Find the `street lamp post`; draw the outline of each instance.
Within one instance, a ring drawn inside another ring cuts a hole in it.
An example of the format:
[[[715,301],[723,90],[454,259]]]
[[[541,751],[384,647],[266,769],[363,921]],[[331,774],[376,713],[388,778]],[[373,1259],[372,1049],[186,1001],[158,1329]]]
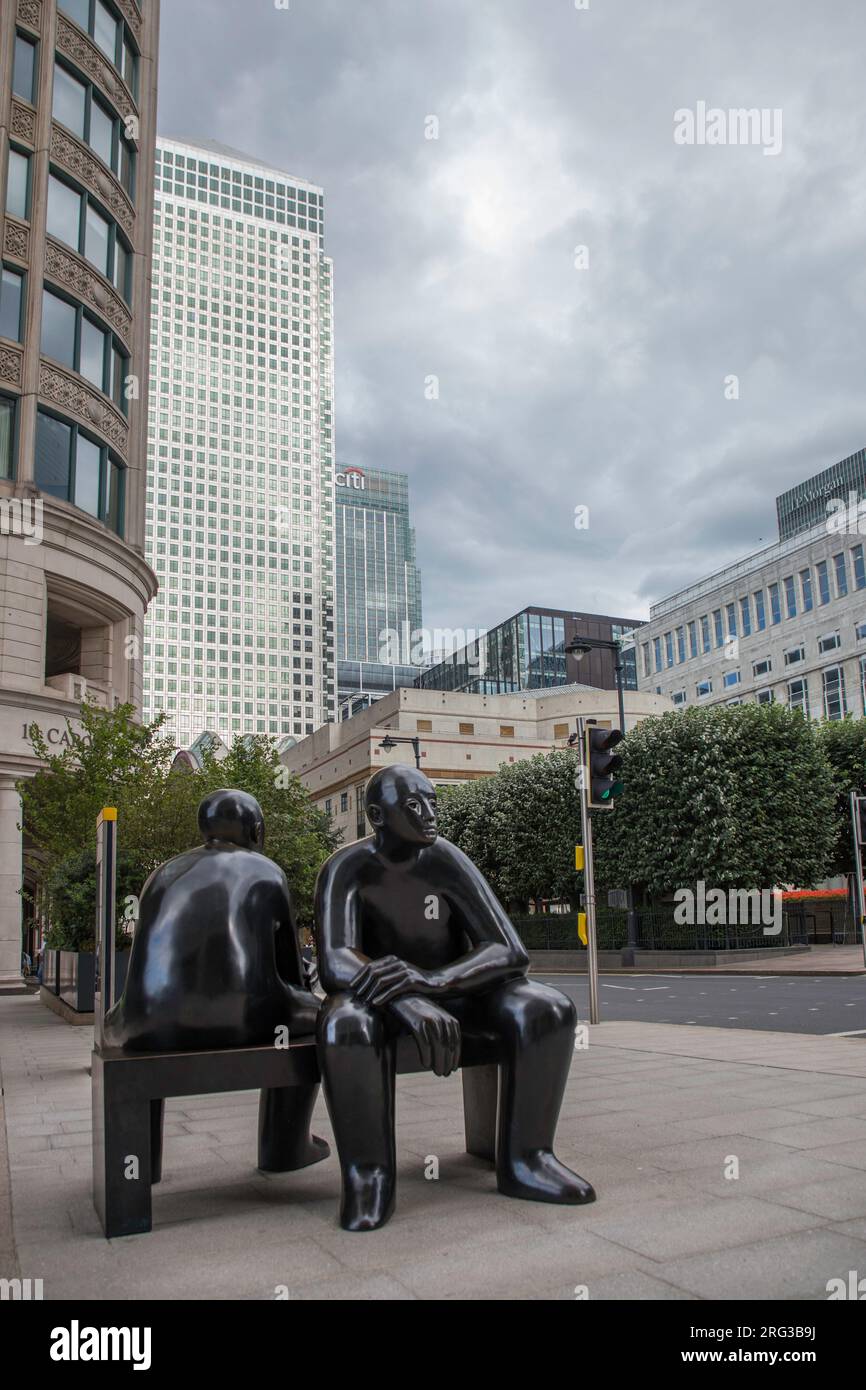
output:
[[[579,659],[594,649],[607,650],[613,652],[620,727],[624,735],[626,731],[624,700],[624,690],[622,652],[622,640],[593,638],[577,636],[564,649],[566,655],[570,654]],[[634,965],[634,952],[638,945],[637,915],[635,911],[633,890],[631,884],[626,887],[627,903],[627,950],[630,954],[624,958],[623,964]]]
[[[421,767],[420,740],[418,737],[401,737],[393,738],[390,734],[386,734],[385,739],[377,746],[386,751],[390,751],[400,743],[411,744],[414,752],[416,769],[420,771]]]

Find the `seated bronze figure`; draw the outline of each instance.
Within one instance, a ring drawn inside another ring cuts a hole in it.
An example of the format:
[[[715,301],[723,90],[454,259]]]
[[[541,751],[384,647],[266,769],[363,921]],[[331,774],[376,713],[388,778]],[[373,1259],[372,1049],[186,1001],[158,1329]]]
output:
[[[374,835],[338,850],[321,869],[315,894],[320,979],[329,997],[319,1017],[317,1031],[320,1068],[342,1169],[341,1225],[349,1231],[373,1230],[392,1215],[395,1193],[395,1039],[402,1031],[414,1037],[423,1066],[443,1076],[460,1066],[462,1041],[477,1033],[495,1035],[500,1075],[495,1160],[498,1189],[510,1197],[572,1205],[594,1201],[593,1187],[562,1164],[553,1153],[555,1129],[573,1050],[576,1010],[560,991],[527,979],[528,956],[486,879],[457,847],[437,835],[435,789],[424,774],[399,764],[377,771],[366,788],[366,808]]]
[[[276,1043],[281,1027],[293,1037],[314,1032],[320,1001],[305,987],[293,909],[283,869],[263,854],[264,824],[261,808],[252,796],[236,790],[219,790],[202,800],[197,817],[204,845],[176,856],[153,872],[143,888],[125,988],[116,1005],[106,1015],[102,1045],[139,1051],[208,1050]]]

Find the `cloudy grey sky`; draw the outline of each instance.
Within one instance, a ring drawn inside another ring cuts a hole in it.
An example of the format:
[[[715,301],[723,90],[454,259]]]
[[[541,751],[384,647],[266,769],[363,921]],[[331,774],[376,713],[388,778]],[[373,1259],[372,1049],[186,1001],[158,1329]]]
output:
[[[866,7],[858,0],[595,0],[579,10],[573,0],[288,0],[162,0],[160,132],[218,139],[325,186],[325,246],[335,262],[336,422],[339,460],[409,472],[428,626],[487,627],[529,603],[646,617],[649,603],[775,536],[775,494],[864,445],[864,313],[866,309],[866,91],[863,83]],[[674,142],[674,111],[712,107],[781,110],[782,152],[767,156],[760,145],[681,145]],[[425,399],[425,377],[439,378],[439,400]],[[589,529],[573,526],[578,505],[589,506]],[[726,399],[725,378],[739,379],[739,399]],[[425,139],[430,115],[438,119],[438,139]],[[588,268],[574,265],[580,246],[588,247]]]

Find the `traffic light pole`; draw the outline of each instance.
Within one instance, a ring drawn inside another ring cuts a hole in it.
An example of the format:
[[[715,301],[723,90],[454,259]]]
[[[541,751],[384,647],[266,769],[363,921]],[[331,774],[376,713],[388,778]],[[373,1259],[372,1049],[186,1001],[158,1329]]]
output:
[[[590,1024],[599,1024],[598,967],[592,836],[591,819],[588,803],[588,790],[587,781],[591,769],[582,766],[582,774],[580,778],[580,793],[582,836],[584,852],[584,890],[586,915],[587,955],[590,1013]],[[580,716],[577,721],[578,727],[578,746],[582,751],[585,747],[585,737],[586,721]]]
[[[859,804],[861,799],[853,790],[850,795],[850,801],[852,825],[852,837],[855,855],[855,900],[857,905],[858,923],[858,931],[864,955],[864,963],[866,963],[866,903],[864,899],[863,868],[860,814]]]

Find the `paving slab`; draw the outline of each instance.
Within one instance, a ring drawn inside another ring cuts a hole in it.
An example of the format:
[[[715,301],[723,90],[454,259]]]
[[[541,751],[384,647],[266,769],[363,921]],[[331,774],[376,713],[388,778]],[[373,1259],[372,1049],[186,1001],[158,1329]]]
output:
[[[608,1023],[591,1029],[588,1049],[576,1052],[560,1119],[558,1150],[563,1160],[597,1185],[596,1205],[566,1208],[510,1200],[498,1195],[490,1166],[464,1153],[460,1079],[417,1074],[398,1079],[398,1192],[396,1216],[382,1232],[351,1236],[336,1225],[340,1177],[335,1157],[296,1174],[266,1175],[255,1170],[258,1097],[253,1093],[176,1098],[166,1102],[165,1178],[154,1190],[154,1229],[148,1235],[105,1241],[91,1200],[89,1028],[70,1027],[31,996],[0,998],[0,1062],[3,1086],[0,1156],[0,1277],[42,1277],[47,1299],[147,1298],[248,1300],[583,1299],[825,1298],[828,1279],[866,1265],[866,1049],[857,1040],[654,1024]],[[313,1128],[330,1141],[331,1127],[320,1099]],[[733,1153],[739,1161],[739,1178],[726,1180],[723,1161]],[[439,1177],[429,1181],[424,1162],[432,1153],[439,1160]]]

